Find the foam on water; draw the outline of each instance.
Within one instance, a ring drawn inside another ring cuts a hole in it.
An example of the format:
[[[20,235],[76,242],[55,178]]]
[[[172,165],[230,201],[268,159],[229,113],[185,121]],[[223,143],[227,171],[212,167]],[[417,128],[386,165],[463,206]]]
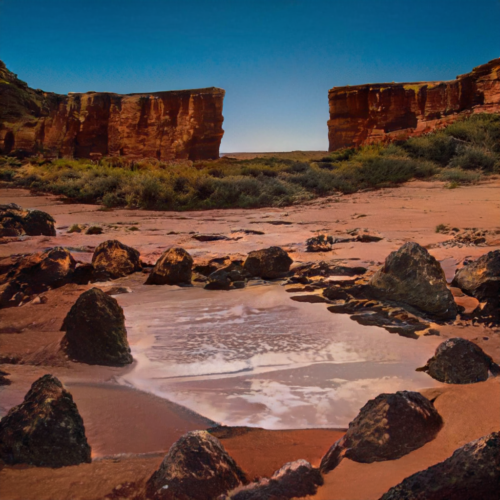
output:
[[[415,372],[432,354],[440,340],[435,338],[409,339],[390,334],[381,328],[362,326],[350,320],[348,316],[329,313],[324,304],[310,304],[291,301],[290,296],[280,285],[257,286],[231,291],[207,291],[202,289],[139,285],[134,287],[134,294],[117,296],[125,312],[129,339],[136,364],[120,381],[169,399],[226,425],[250,425],[271,428],[328,427],[346,426],[366,401],[380,393],[406,389],[410,390],[434,385],[433,380],[424,373]]]

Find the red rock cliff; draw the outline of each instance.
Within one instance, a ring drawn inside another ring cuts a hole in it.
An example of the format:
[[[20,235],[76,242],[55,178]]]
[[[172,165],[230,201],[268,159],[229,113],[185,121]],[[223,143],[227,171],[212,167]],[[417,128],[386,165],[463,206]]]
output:
[[[461,114],[481,112],[500,112],[500,59],[495,59],[452,81],[436,82],[373,84],[332,88],[329,92],[330,119],[328,123],[329,131],[329,151],[378,142],[386,142],[432,131],[457,119]]]
[[[222,110],[225,91],[218,88],[122,95],[111,93],[88,92],[62,95],[31,89],[6,68],[0,60],[0,153],[7,154],[15,152],[28,155],[41,154],[51,157],[70,157],[87,158],[103,156],[124,156],[132,159],[153,158],[161,160],[184,159],[199,160],[219,157],[219,148],[223,133],[222,125],[223,121]]]

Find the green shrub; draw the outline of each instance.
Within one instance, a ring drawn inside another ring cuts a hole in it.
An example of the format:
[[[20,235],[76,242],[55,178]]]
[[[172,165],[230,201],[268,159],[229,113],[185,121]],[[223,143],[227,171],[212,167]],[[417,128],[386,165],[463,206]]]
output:
[[[498,169],[500,162],[498,157],[486,149],[481,147],[470,146],[470,147],[461,148],[460,153],[451,160],[450,167],[460,168],[466,170],[482,170],[486,172],[491,172]]]

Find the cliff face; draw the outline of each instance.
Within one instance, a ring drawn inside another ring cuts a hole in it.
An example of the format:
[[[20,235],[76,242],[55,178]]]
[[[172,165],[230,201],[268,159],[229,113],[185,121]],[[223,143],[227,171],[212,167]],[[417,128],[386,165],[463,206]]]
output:
[[[329,151],[378,142],[387,142],[429,132],[447,124],[455,120],[464,113],[490,112],[500,112],[500,59],[495,59],[452,81],[407,83],[375,84],[332,88],[329,92],[330,119],[328,123],[329,131]]]
[[[0,60],[0,154],[18,153],[27,155],[40,154],[50,157],[98,158],[102,156],[124,156],[132,159],[153,158],[161,160],[184,159],[199,160],[219,157],[219,148],[223,133],[222,125],[223,121],[222,110],[225,91],[217,88],[124,95],[92,92],[61,95],[31,89],[6,68]]]

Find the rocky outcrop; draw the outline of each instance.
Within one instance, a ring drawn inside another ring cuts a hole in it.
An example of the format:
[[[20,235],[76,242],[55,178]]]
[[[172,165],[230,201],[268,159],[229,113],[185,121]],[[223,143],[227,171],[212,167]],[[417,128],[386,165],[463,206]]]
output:
[[[500,112],[500,59],[495,59],[452,81],[432,82],[367,84],[332,88],[329,92],[330,118],[328,122],[330,151],[378,142],[387,142],[429,132],[448,124],[465,114],[483,112]]]
[[[438,319],[444,320],[456,318],[457,308],[451,292],[447,287],[445,275],[439,263],[428,253],[426,249],[413,242],[408,242],[396,251],[391,253],[387,258],[382,268],[375,273],[369,283],[369,293],[373,298],[392,301],[404,304]]]
[[[32,155],[37,154],[53,157],[99,158],[103,156],[124,156],[131,159],[150,158],[161,160],[184,159],[193,160],[219,158],[219,148],[223,133],[222,125],[223,121],[222,111],[224,90],[216,88],[122,95],[102,92],[73,93],[62,95],[31,89],[6,68],[0,60],[0,154]]]
[[[55,467],[74,465],[91,461],[91,449],[87,442],[83,421],[70,393],[66,390],[59,380],[51,375],[45,375],[34,383],[21,404],[13,408],[0,420],[0,458],[8,464],[24,463],[38,466]]]
[[[193,260],[190,254],[185,250],[181,248],[170,248],[159,258],[150,274],[149,274],[145,284],[150,285],[169,285],[190,284],[192,275]]]
[[[465,339],[459,338],[453,338],[447,340],[439,345],[434,356],[428,360],[427,364],[417,370],[426,372],[433,378],[441,382],[453,384],[469,384],[484,381],[488,379],[489,371],[496,375],[500,375],[500,367],[479,347],[475,344]]]
[[[109,275],[111,279],[117,279],[141,270],[142,266],[140,260],[140,253],[136,250],[116,240],[108,240],[101,243],[95,250],[92,259],[92,263],[96,272]]]
[[[405,479],[398,485],[390,489],[380,500],[473,500],[497,500],[500,489],[500,432],[495,432],[467,444],[455,451],[451,457],[423,471],[418,472]]]
[[[147,498],[153,500],[215,500],[221,495],[247,482],[245,475],[225,450],[219,440],[205,431],[192,431],[181,437],[170,449],[159,468],[147,482]]]
[[[359,414],[349,425],[347,433],[338,441],[334,444],[322,459],[320,468],[323,473],[333,470],[341,461],[345,457],[357,462],[366,463],[397,459],[422,446],[435,437],[442,425],[442,419],[431,402],[419,393],[406,391],[401,391],[393,394],[382,394],[371,400],[361,409]]]
[[[61,330],[66,331],[62,344],[63,349],[71,359],[89,364],[95,364],[111,366],[122,366],[133,362],[128,342],[123,311],[115,299],[97,288],[92,288],[81,295],[72,307],[64,320]]]
[[[271,247],[269,248],[250,252],[247,257],[244,263],[244,269],[248,272],[250,276],[263,278],[264,279],[272,279],[282,277],[288,272],[293,261],[289,256],[288,253],[279,247]]]
[[[452,285],[461,289],[466,293],[475,297],[481,302],[486,302],[481,312],[481,316],[490,317],[496,321],[500,321],[500,250],[495,250],[484,255],[475,261],[458,270],[453,280]]]
[[[228,290],[231,288],[242,288],[246,285],[246,280],[251,277],[251,276],[239,262],[232,262],[230,265],[215,271],[208,276],[207,282],[204,288],[211,290]]]
[[[315,495],[319,486],[323,485],[323,478],[321,472],[317,469],[313,468],[310,463],[301,459],[294,462],[288,463],[274,473],[270,479],[264,478],[257,482],[244,487],[228,497],[228,500],[285,500],[295,498],[300,498],[309,495]]]
[[[12,203],[5,205],[0,205],[0,237],[5,236],[20,236],[24,235],[35,236],[39,235],[52,236],[56,236],[55,221],[49,214],[39,210],[26,210],[16,204]]]
[[[6,285],[0,293],[0,307],[14,306],[25,300],[29,299],[32,295],[43,292],[51,288],[57,288],[71,282],[76,263],[71,255],[65,248],[59,247],[55,247],[44,252],[30,255],[21,259],[10,269],[8,273],[1,277],[0,281]]]

